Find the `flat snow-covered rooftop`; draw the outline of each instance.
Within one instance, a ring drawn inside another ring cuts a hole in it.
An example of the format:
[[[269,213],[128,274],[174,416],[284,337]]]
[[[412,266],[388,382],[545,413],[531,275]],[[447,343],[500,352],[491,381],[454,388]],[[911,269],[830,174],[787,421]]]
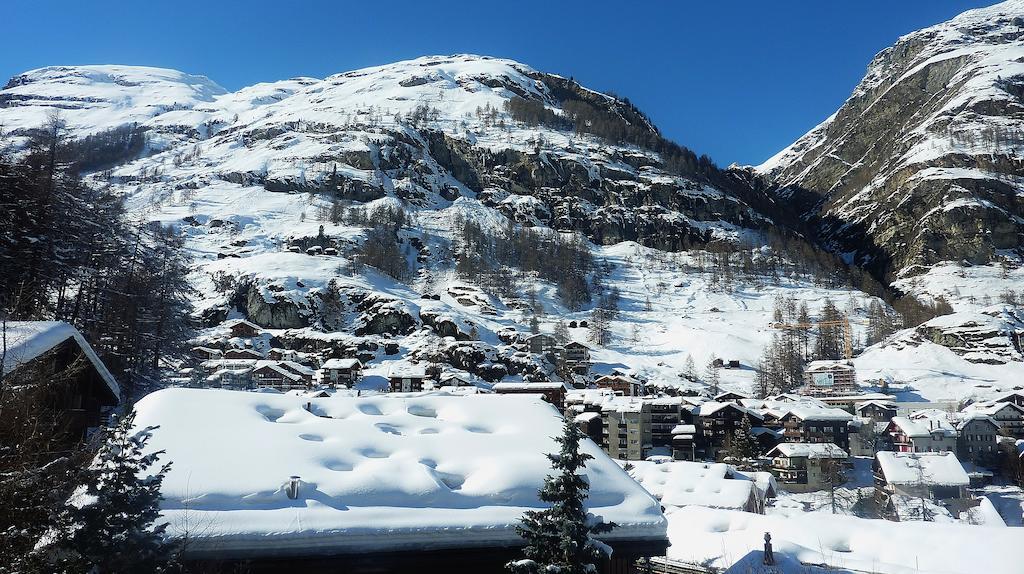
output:
[[[536,495],[551,467],[545,453],[558,451],[553,438],[562,432],[562,419],[553,407],[534,396],[414,394],[318,398],[199,389],[166,389],[147,396],[136,404],[137,427],[157,426],[148,448],[167,451],[163,459],[174,463],[163,484],[163,513],[174,531],[189,522],[191,555],[202,558],[320,554],[520,545],[514,526],[526,510],[546,507]],[[664,540],[667,524],[657,501],[588,439],[580,447],[594,457],[585,470],[591,486],[588,510],[619,526],[601,538],[615,547],[615,540]],[[286,491],[292,476],[299,476],[298,496],[290,500]]]
[[[912,485],[917,484],[951,486],[968,486],[969,478],[963,467],[953,452],[926,452],[918,453],[881,451],[876,454],[876,458],[887,481],[892,484],[901,484]]]
[[[665,505],[681,507],[692,505],[740,510],[748,510],[756,501],[755,482],[735,477],[729,465],[721,463],[707,463],[683,461],[628,461],[634,467],[630,474]]]

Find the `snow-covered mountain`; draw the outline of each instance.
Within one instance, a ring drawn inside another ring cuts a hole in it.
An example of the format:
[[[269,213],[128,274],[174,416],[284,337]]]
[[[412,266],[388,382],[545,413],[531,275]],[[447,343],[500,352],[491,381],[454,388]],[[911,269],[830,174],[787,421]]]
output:
[[[802,207],[825,243],[892,280],[926,274],[925,280],[909,286],[934,293],[949,289],[941,280],[929,290],[927,273],[936,263],[951,262],[977,266],[1005,262],[1015,268],[1019,264],[1024,238],[1024,26],[1024,0],[1011,0],[986,8],[968,11],[949,21],[908,34],[874,57],[863,80],[836,113],[756,169],[774,185],[777,197]],[[1021,284],[1019,274],[1002,287]]]
[[[771,309],[779,295],[806,303],[815,314],[829,298],[849,313],[860,335],[872,298],[834,277],[814,278],[790,266],[772,280],[730,277],[712,252],[731,244],[737,269],[777,258],[806,267],[799,250],[781,254],[768,233],[788,233],[773,217],[789,207],[745,184],[741,175],[719,171],[689,151],[668,144],[644,115],[630,104],[516,62],[479,56],[432,56],[315,79],[295,78],[226,92],[206,78],[168,70],[122,66],[55,67],[31,71],[14,78],[0,94],[0,126],[15,145],[58,110],[74,139],[116,128],[144,132],[146,147],[86,176],[92,184],[114,188],[137,217],[180,227],[196,260],[192,275],[206,336],[214,337],[225,318],[245,316],[267,328],[277,343],[297,348],[356,347],[378,354],[368,372],[384,374],[395,356],[383,355],[383,342],[398,342],[401,357],[434,360],[490,381],[533,373],[545,368],[504,342],[510,328],[525,332],[534,307],[543,307],[539,328],[552,332],[555,322],[588,319],[593,303],[568,308],[553,279],[526,271],[498,286],[468,279],[454,267],[467,242],[461,231],[466,221],[495,236],[517,224],[532,227],[542,237],[572,237],[601,264],[592,272],[622,295],[610,342],[594,352],[596,372],[630,371],[656,384],[691,386],[682,376],[689,356],[700,371],[712,356],[739,360],[746,368],[723,371],[723,387],[750,389],[754,364],[773,335]],[[971,364],[946,345],[929,343],[930,356],[962,369],[940,380],[916,370],[899,371],[900,360],[923,357],[922,348],[902,342],[873,348],[857,360],[865,381],[886,375],[915,386],[920,397],[951,400],[1008,389],[1021,370],[1019,352],[1000,367]],[[396,229],[397,253],[411,273],[398,278],[352,262],[382,226]],[[570,335],[584,341],[588,331],[576,327]],[[987,381],[980,390],[958,379]],[[392,219],[400,207],[406,217],[399,225]]]

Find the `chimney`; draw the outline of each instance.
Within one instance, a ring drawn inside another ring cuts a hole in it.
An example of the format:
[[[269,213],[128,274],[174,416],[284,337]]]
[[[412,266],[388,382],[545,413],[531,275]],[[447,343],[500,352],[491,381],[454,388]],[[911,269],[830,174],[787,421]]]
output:
[[[286,494],[289,499],[297,499],[300,481],[300,477],[296,475],[291,476],[287,487],[286,488]]]

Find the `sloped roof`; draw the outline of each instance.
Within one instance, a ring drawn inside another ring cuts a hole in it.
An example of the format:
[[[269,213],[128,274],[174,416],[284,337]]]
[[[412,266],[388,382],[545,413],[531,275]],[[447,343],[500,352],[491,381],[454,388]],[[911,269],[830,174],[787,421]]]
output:
[[[3,360],[3,371],[12,372],[70,339],[74,340],[93,366],[115,398],[120,401],[119,387],[115,379],[86,340],[76,328],[66,322],[54,321],[10,321],[5,323],[6,351]]]
[[[962,431],[967,424],[973,421],[983,421],[988,422],[997,428],[1001,427],[991,416],[981,413],[965,413],[957,423],[955,427],[958,431]]]
[[[777,453],[782,456],[793,458],[830,459],[844,459],[848,457],[847,453],[838,446],[832,443],[781,443],[772,449],[768,454]]]
[[[321,366],[321,369],[351,369],[357,367],[362,367],[362,362],[355,358],[334,358],[326,360]]]
[[[851,362],[843,360],[820,360],[811,362],[804,368],[805,372],[826,371],[836,370],[851,371],[855,369],[854,365]]]
[[[696,415],[703,417],[710,416],[723,409],[728,408],[733,408],[760,419],[764,418],[762,414],[731,402],[725,402],[709,401],[700,404],[696,408]]]
[[[955,454],[951,452],[924,452],[918,453],[881,451],[876,454],[876,459],[887,482],[891,484],[902,485],[969,486],[969,478]]]
[[[1007,408],[1017,411],[1024,415],[1024,408],[1011,402],[996,402],[994,403],[974,403],[968,406],[965,410],[965,412],[975,412],[992,416]]]
[[[789,407],[788,413],[802,420],[850,421],[854,417],[848,412],[838,408],[820,407],[809,405],[798,405]]]
[[[736,476],[733,469],[727,464],[680,461],[629,461],[633,468],[630,473],[644,488],[666,505],[676,507],[695,505],[716,508],[746,510],[751,501],[756,499],[754,482]]]
[[[948,437],[955,437],[957,434],[956,429],[944,418],[931,418],[913,419],[901,416],[892,417],[890,424],[898,427],[909,437],[928,437],[933,434],[938,433]]]

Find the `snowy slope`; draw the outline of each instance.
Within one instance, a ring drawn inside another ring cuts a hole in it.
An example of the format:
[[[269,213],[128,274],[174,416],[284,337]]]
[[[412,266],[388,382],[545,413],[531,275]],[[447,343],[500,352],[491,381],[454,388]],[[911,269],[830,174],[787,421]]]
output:
[[[122,194],[133,215],[180,228],[195,262],[191,278],[198,291],[197,307],[211,337],[222,319],[246,315],[268,328],[268,333],[297,348],[353,345],[398,340],[402,358],[441,359],[453,367],[486,377],[517,377],[545,366],[498,341],[499,330],[526,330],[525,287],[534,286],[547,315],[540,317],[541,330],[552,331],[558,319],[588,319],[590,307],[573,312],[560,305],[553,285],[527,277],[514,298],[491,295],[457,277],[451,267],[457,217],[497,230],[516,223],[585,234],[594,257],[611,265],[605,283],[622,291],[621,312],[611,325],[612,342],[595,351],[595,372],[628,371],[657,384],[691,386],[680,376],[689,357],[699,373],[712,356],[739,360],[744,368],[722,371],[722,387],[750,391],[754,363],[773,334],[771,312],[776,296],[792,297],[818,312],[827,296],[849,314],[860,337],[871,298],[852,289],[822,286],[804,278],[780,277],[778,281],[744,281],[725,289],[717,282],[708,253],[662,251],[682,248],[686,237],[698,243],[724,239],[748,244],[755,259],[766,254],[758,228],[771,222],[740,199],[694,180],[669,173],[653,152],[570,131],[517,123],[502,108],[509,98],[526,96],[561,114],[553,89],[567,90],[565,81],[508,60],[461,55],[428,57],[339,74],[323,79],[299,78],[259,84],[228,94],[207,79],[166,70],[112,66],[42,69],[17,77],[0,94],[0,124],[28,129],[59,104],[74,138],[139,121],[148,131],[149,153],[89,178]],[[994,392],[1016,383],[1015,364],[987,366],[965,362],[949,348],[937,346],[935,361],[954,366],[939,379],[916,365],[919,349],[886,345],[865,354],[863,382],[884,372],[914,386],[920,398],[973,392],[977,377]],[[416,275],[404,284],[368,268],[352,272],[352,250],[365,240],[367,228],[324,219],[335,200],[345,207],[402,207],[412,222],[398,234]],[[326,320],[320,298],[329,288],[342,294],[341,316]],[[574,96],[625,114],[618,101],[577,86]],[[307,255],[303,248],[322,231],[338,255]],[[392,358],[380,357],[368,366],[378,385]],[[570,335],[585,342],[587,329],[574,329]],[[457,341],[476,329],[479,342]],[[954,289],[960,277],[954,275],[944,284]],[[870,358],[885,356],[884,366]]]
[[[669,558],[691,563],[727,568],[749,554],[763,548],[765,531],[771,533],[775,552],[798,559],[801,563],[824,566],[828,570],[893,574],[961,574],[969,572],[1008,574],[1020,571],[1015,549],[1021,535],[1015,528],[988,528],[969,525],[910,522],[900,523],[818,513],[809,513],[784,517],[691,506],[668,512],[670,541]]]
[[[93,66],[56,66],[37,69],[12,78],[0,93],[0,124],[6,134],[15,136],[42,125],[50,113],[59,112],[74,136],[78,137],[133,123],[142,124],[158,116],[177,110],[190,110],[200,103],[211,102],[226,91],[204,76],[189,75],[175,70],[137,66],[97,65]]]

